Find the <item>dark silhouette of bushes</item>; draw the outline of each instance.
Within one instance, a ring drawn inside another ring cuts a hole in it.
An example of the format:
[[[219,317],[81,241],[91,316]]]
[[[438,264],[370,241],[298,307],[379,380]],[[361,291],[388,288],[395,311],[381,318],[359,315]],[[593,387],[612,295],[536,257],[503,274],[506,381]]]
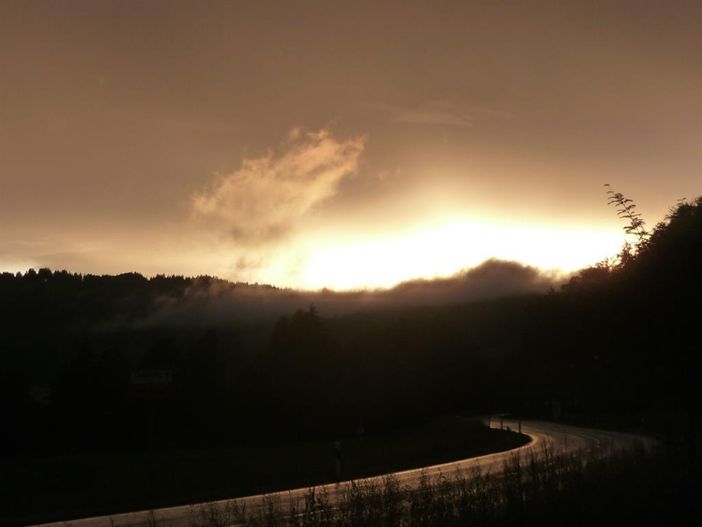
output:
[[[568,419],[593,425],[636,429],[658,434],[688,448],[688,467],[695,467],[699,417],[698,399],[700,302],[702,295],[702,199],[680,202],[649,233],[630,200],[619,193],[609,194],[637,242],[624,247],[619,257],[580,271],[559,291],[492,300],[425,306],[373,307],[331,316],[314,308],[291,310],[288,316],[210,320],[212,304],[245,289],[243,310],[262,308],[269,293],[288,294],[267,286],[236,284],[209,277],[146,277],[133,273],[115,276],[82,275],[44,269],[15,274],[0,273],[0,405],[4,432],[0,437],[0,456],[15,457],[94,452],[203,447],[285,442],[314,438],[323,442],[388,429],[397,430],[447,414],[510,412],[525,416]],[[145,397],[131,382],[132,372],[145,369],[170,371],[173,383],[157,398]],[[159,316],[185,305],[176,318]],[[198,317],[198,324],[189,324],[188,317]]]
[[[610,190],[610,196],[637,242],[624,248],[618,258],[578,272],[560,292],[432,307],[379,307],[331,317],[312,307],[278,318],[207,322],[207,306],[235,291],[247,290],[247,310],[263,304],[273,287],[231,283],[209,277],[157,276],[149,279],[134,273],[112,276],[81,275],[45,269],[19,274],[0,274],[0,371],[5,379],[2,404],[14,433],[3,436],[2,455],[146,447],[147,403],[134,394],[129,373],[139,369],[171,370],[174,382],[167,396],[156,402],[158,447],[290,438],[353,435],[360,424],[369,430],[399,427],[447,413],[515,412],[548,417],[557,406],[567,415],[602,421],[628,415],[627,424],[673,431],[670,424],[683,414],[689,423],[686,441],[693,444],[699,412],[695,403],[702,264],[702,200],[680,201],[650,233],[630,200]],[[187,302],[190,310],[182,316],[200,316],[201,323],[189,326],[183,318],[167,320],[154,316]],[[219,415],[237,416],[223,422]]]

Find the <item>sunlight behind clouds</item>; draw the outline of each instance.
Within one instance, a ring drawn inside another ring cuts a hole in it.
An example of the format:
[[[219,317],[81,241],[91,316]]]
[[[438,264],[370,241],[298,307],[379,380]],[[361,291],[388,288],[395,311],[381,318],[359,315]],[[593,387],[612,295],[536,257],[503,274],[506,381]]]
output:
[[[389,287],[409,279],[449,276],[465,268],[475,266],[491,258],[516,261],[542,269],[566,273],[597,262],[618,252],[623,242],[622,231],[603,229],[577,229],[562,227],[508,225],[465,219],[453,219],[420,228],[410,232],[380,235],[365,238],[350,236],[342,239],[320,234],[318,238],[298,242],[306,256],[291,274],[284,264],[262,269],[262,280],[286,284],[306,289],[330,288],[340,290]]]

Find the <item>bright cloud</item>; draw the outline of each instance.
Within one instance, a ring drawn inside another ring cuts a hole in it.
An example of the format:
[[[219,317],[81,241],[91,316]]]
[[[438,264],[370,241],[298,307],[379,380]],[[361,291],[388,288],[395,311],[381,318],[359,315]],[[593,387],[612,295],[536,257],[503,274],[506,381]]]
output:
[[[364,149],[365,137],[358,137],[342,141],[335,140],[327,129],[311,133],[305,133],[295,128],[289,135],[286,147],[282,152],[269,151],[266,155],[257,158],[245,159],[239,169],[227,175],[219,177],[211,187],[193,195],[192,205],[195,216],[221,231],[225,232],[240,244],[256,245],[277,239],[288,232],[312,208],[335,194],[341,180],[356,171],[359,157]]]

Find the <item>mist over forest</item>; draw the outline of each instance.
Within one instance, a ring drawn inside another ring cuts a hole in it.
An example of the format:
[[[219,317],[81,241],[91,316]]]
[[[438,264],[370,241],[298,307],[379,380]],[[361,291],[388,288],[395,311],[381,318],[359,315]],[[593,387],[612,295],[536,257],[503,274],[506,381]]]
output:
[[[0,526],[89,527],[381,527],[698,525],[702,516],[702,407],[699,402],[702,307],[702,208],[700,126],[702,119],[702,2],[569,1],[491,2],[347,2],[0,0]]]
[[[568,415],[628,416],[629,420],[684,430],[685,414],[695,424],[693,357],[695,353],[702,256],[702,200],[678,204],[667,219],[613,259],[577,273],[564,282],[516,263],[492,261],[450,278],[409,282],[388,290],[337,293],[329,291],[301,292],[263,285],[239,284],[211,278],[76,275],[47,269],[0,275],[3,411],[14,433],[3,436],[3,455],[74,452],[88,450],[144,448],[142,429],[148,413],[129,381],[132,371],[167,370],[174,376],[168,395],[155,403],[161,416],[158,433],[163,447],[260,441],[269,438],[351,435],[360,423],[371,429],[387,429],[449,413],[478,414],[501,410],[548,417],[556,400]]]

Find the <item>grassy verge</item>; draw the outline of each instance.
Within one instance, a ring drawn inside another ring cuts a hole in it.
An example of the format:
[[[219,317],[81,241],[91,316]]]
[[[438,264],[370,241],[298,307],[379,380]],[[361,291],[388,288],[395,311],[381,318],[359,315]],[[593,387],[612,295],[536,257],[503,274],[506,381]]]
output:
[[[320,484],[334,480],[334,448],[331,441],[286,444],[250,445],[227,449],[158,451],[151,454],[145,452],[97,454],[40,459],[11,460],[0,463],[2,500],[8,501],[0,507],[0,522],[4,525],[20,525],[34,522],[63,520],[87,516],[153,508],[261,493]],[[361,440],[354,438],[342,439],[342,479],[352,479],[423,466],[515,448],[528,440],[515,433],[489,429],[472,420],[452,418],[390,434],[368,435]]]
[[[249,512],[234,505],[219,508],[207,507],[194,511],[191,520],[192,527],[221,527],[225,525],[248,525],[252,527],[413,527],[478,525],[501,526],[524,525],[698,525],[700,508],[694,482],[682,473],[676,460],[663,451],[647,453],[641,448],[604,457],[581,453],[555,456],[549,451],[522,461],[515,457],[505,464],[503,472],[496,474],[472,473],[423,478],[418,488],[403,488],[394,477],[386,477],[381,485],[360,481],[351,486],[339,503],[331,504],[325,495],[311,489],[304,500],[283,505],[270,499],[260,510]]]

